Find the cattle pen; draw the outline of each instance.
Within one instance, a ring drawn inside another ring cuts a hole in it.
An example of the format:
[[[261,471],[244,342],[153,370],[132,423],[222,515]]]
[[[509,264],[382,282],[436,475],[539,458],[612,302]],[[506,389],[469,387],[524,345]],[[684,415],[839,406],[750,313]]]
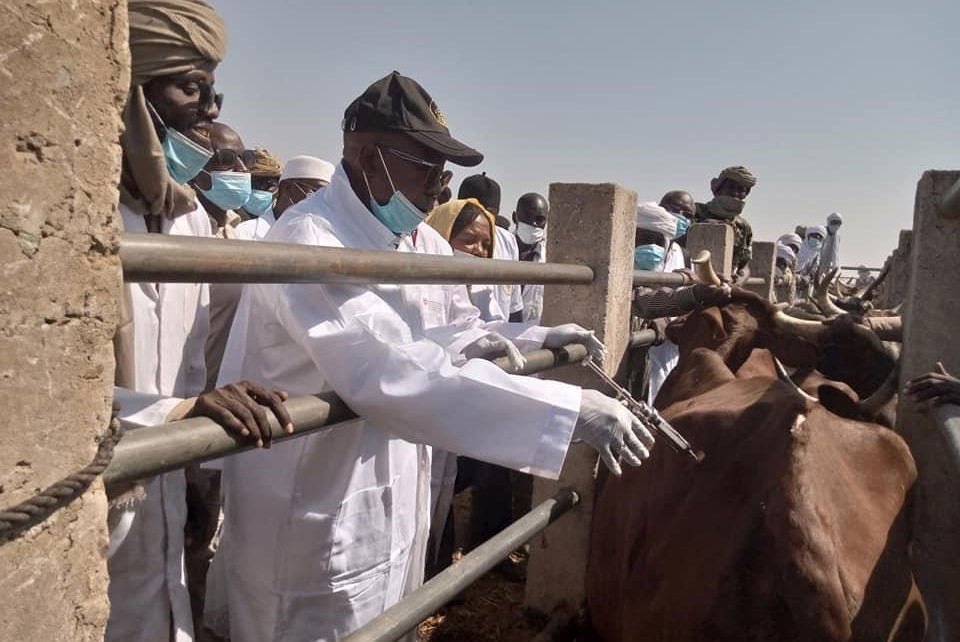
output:
[[[561,217],[550,238],[551,256],[570,257],[570,262],[534,264],[403,255],[393,253],[129,234],[119,238],[118,249],[125,282],[306,283],[483,283],[548,284],[544,323],[574,322],[596,330],[613,356],[605,366],[610,377],[623,375],[621,360],[628,349],[650,345],[655,337],[651,331],[629,332],[631,288],[638,286],[677,287],[692,283],[688,274],[634,271],[630,262],[630,230],[637,197],[615,185],[556,185],[551,186],[551,201],[569,216]],[[392,641],[402,637],[524,543],[533,540],[525,603],[541,612],[569,622],[582,601],[587,527],[590,521],[597,460],[593,453],[573,449],[558,482],[537,481],[533,510],[345,639],[355,642]],[[113,448],[111,461],[99,473],[108,488],[251,449],[207,419],[196,418],[127,431]],[[270,416],[274,440],[279,441],[335,429],[356,416],[340,398],[330,392],[293,398],[285,402],[296,429],[287,435]],[[571,383],[598,385],[582,368],[567,368],[584,360],[588,354],[582,345],[573,344],[557,349],[528,352],[526,367],[514,371],[504,357],[494,363],[513,374],[555,376]],[[39,496],[2,513],[7,522],[3,535],[11,542],[77,498],[97,475],[80,487]],[[938,416],[954,461],[960,461],[960,408],[944,405]],[[723,257],[725,226],[692,225],[691,240]],[[768,298],[773,291],[773,253],[767,252],[747,286]],[[584,248],[577,242],[586,228],[598,239],[596,247]],[[931,590],[948,590],[950,578],[930,579]],[[941,176],[933,192],[938,198],[951,177],[948,181]],[[727,276],[732,267],[722,260],[714,267]],[[936,625],[947,630],[949,618]]]

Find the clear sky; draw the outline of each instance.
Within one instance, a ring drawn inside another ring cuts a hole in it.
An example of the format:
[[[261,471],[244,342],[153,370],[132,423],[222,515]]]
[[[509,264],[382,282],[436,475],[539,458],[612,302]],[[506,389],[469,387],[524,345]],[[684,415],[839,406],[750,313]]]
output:
[[[960,85],[957,74],[960,1],[855,0],[651,2],[495,0],[369,0],[362,2],[303,0],[211,0],[226,20],[230,39],[227,56],[217,72],[217,88],[227,95],[221,119],[239,131],[247,146],[264,145],[282,156],[313,154],[337,162],[341,151],[340,123],[345,106],[374,81],[395,69],[418,80],[439,104],[454,136],[484,152],[486,159],[479,167],[501,183],[505,215],[524,191],[547,193],[550,182],[616,182],[638,193],[640,200],[656,200],[669,189],[687,189],[699,200],[709,199],[709,180],[727,165],[746,164],[759,178],[744,212],[759,240],[772,240],[799,224],[822,224],[832,210],[844,215],[842,262],[878,266],[896,243],[899,229],[911,227],[915,186],[923,170],[960,168]],[[453,187],[476,170],[454,167]]]

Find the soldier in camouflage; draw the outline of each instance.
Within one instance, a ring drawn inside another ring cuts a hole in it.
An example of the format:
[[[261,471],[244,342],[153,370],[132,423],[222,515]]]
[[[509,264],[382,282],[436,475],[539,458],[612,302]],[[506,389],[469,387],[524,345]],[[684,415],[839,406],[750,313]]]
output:
[[[711,189],[715,197],[707,203],[697,203],[695,217],[695,222],[720,222],[730,225],[734,232],[734,245],[733,258],[734,282],[741,282],[750,276],[748,266],[752,252],[752,227],[741,215],[745,199],[757,181],[756,177],[743,166],[733,166],[724,169],[719,176],[711,180]]]

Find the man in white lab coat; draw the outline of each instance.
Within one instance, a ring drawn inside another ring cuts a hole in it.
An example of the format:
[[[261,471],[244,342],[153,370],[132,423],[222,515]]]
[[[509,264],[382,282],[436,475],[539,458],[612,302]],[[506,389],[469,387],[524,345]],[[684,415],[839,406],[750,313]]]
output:
[[[646,457],[653,438],[620,404],[602,394],[551,381],[509,375],[484,359],[464,359],[506,340],[480,321],[463,285],[247,285],[228,346],[221,376],[255,378],[298,395],[334,389],[362,419],[276,446],[269,452],[246,453],[225,460],[226,522],[217,560],[228,572],[230,632],[234,642],[338,640],[379,614],[421,583],[429,522],[431,453],[434,446],[548,477],[557,477],[572,437],[597,447],[606,464],[618,474],[620,460],[636,466]],[[401,252],[452,255],[449,243],[422,221],[441,191],[444,161],[475,166],[483,156],[451,137],[435,101],[414,81],[395,72],[373,84],[347,108],[344,119],[344,156],[327,187],[289,210],[272,228],[266,241]],[[524,349],[580,341],[600,350],[592,334],[574,325],[551,329],[499,323],[493,327]]]
[[[198,0],[129,0],[129,16],[132,65],[131,87],[123,114],[125,131],[121,138],[123,157],[119,211],[125,231],[210,237],[211,227],[206,213],[186,183],[200,171],[212,154],[201,144],[219,112],[220,98],[213,93],[214,70],[224,53],[223,21],[209,6]],[[207,285],[171,283],[137,283],[124,286],[124,324],[118,329],[116,398],[120,404],[120,417],[128,430],[190,415],[207,415],[240,432],[262,440],[267,418],[257,400],[272,405],[283,425],[290,422],[279,394],[245,382],[190,399],[203,391],[205,378],[204,347],[209,326]],[[110,613],[105,639],[110,642],[188,642],[193,639],[190,603],[185,584],[183,558],[183,531],[186,515],[184,474],[179,471],[148,479],[111,501],[108,557]]]

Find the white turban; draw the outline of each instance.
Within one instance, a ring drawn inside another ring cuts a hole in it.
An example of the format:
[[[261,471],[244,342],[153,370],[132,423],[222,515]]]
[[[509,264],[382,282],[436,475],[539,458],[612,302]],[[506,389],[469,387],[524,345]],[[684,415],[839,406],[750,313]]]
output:
[[[335,166],[327,161],[314,157],[305,155],[301,155],[289,159],[283,168],[281,176],[281,181],[289,179],[313,179],[322,180],[329,183],[335,170]]]
[[[814,233],[818,233],[822,238],[826,238],[827,234],[827,227],[814,225],[815,226],[809,226],[805,228],[805,238],[809,236]]]
[[[778,245],[794,246],[801,247],[803,240],[799,235],[792,233],[788,233],[790,234],[785,234],[778,238],[777,241]]]
[[[776,247],[776,257],[779,259],[784,259],[789,266],[793,266],[795,264],[797,256],[792,248],[779,242]]]
[[[663,234],[667,241],[672,240],[676,235],[678,220],[676,216],[654,202],[644,202],[639,205],[637,209],[636,220],[636,228],[643,229]]]

